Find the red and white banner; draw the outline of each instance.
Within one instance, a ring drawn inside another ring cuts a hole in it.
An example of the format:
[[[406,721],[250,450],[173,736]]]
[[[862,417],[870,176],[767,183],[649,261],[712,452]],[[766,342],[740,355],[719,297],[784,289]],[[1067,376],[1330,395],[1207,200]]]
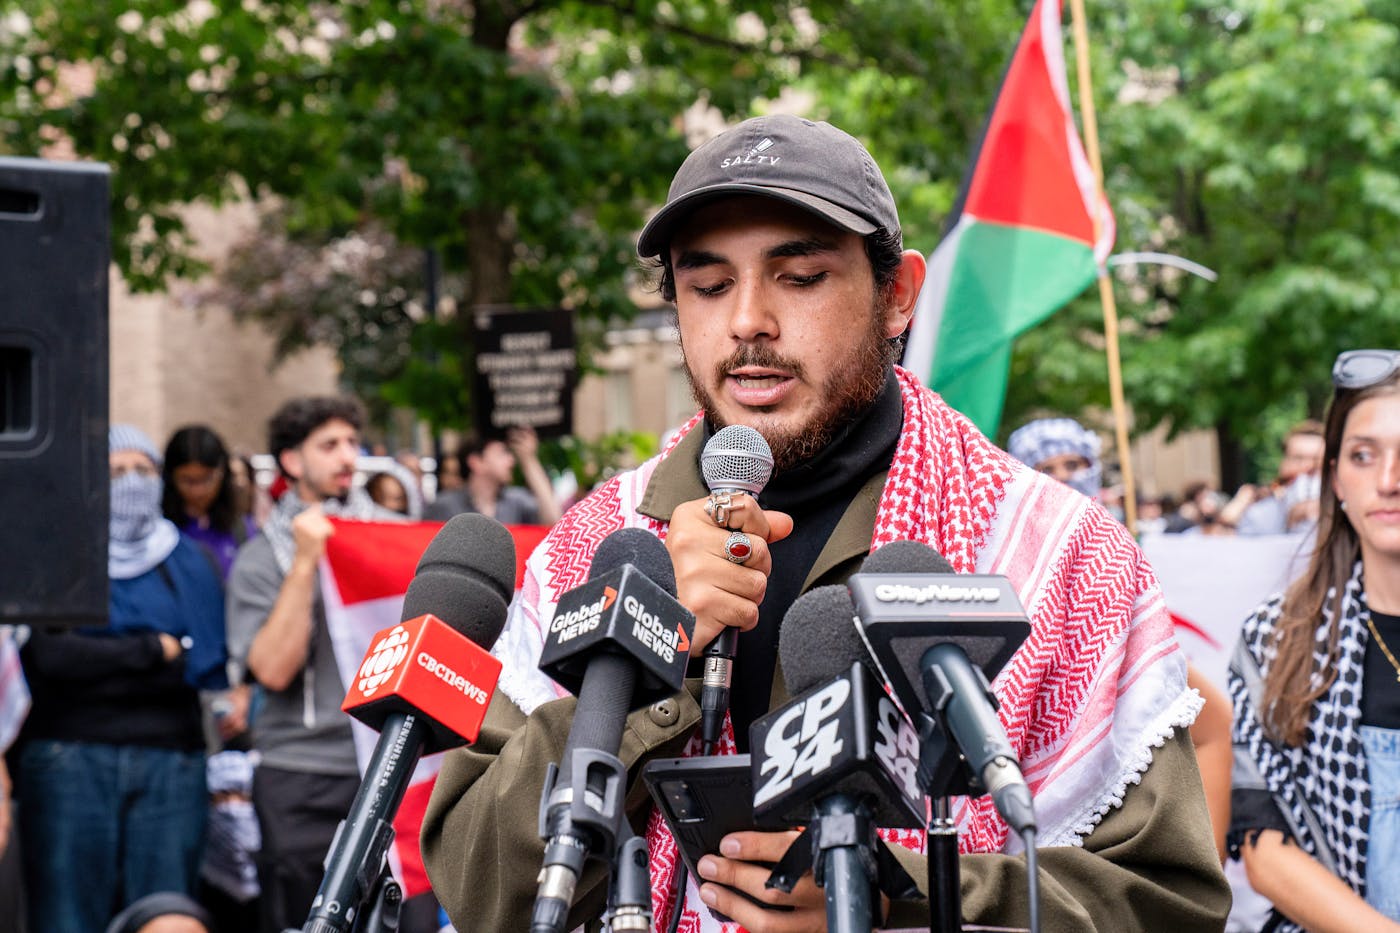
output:
[[[442,525],[435,522],[395,523],[371,523],[332,519],[337,532],[330,538],[321,570],[322,590],[328,626],[342,682],[352,684],[375,633],[401,622],[403,599],[422,553]],[[389,856],[391,867],[408,898],[431,889],[421,859],[419,836],[423,817],[442,755],[429,755],[420,760],[413,781],[394,820],[395,840]],[[535,526],[508,526],[516,543],[517,589],[523,576],[524,561],[549,529]],[[364,770],[378,737],[377,733],[356,721],[352,723],[359,766]]]
[[[1211,536],[1187,534],[1153,534],[1142,539],[1142,547],[1160,582],[1182,649],[1200,672],[1224,691],[1229,660],[1234,650],[1243,621],[1270,596],[1281,591],[1305,568],[1313,540],[1312,533],[1300,535],[1258,536]]]

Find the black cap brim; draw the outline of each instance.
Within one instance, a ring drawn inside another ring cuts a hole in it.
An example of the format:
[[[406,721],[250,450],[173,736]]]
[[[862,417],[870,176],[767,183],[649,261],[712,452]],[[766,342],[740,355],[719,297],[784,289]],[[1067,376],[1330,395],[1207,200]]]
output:
[[[738,183],[727,183],[696,189],[665,205],[644,227],[639,237],[637,251],[641,258],[658,257],[668,246],[678,226],[693,212],[706,204],[736,195],[760,196],[787,202],[808,210],[841,229],[864,236],[879,230],[877,224],[843,207],[805,192],[784,188]]]

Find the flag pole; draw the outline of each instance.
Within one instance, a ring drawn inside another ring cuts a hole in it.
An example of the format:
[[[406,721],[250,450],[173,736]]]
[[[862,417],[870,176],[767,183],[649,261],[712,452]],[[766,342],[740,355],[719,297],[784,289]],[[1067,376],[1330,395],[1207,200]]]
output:
[[[1106,268],[1100,268],[1098,278],[1099,291],[1103,312],[1111,398],[1124,492],[1123,502],[1125,523],[1130,533],[1136,536],[1136,492],[1130,454],[1126,407],[1123,390],[1118,333],[1118,318],[1112,280]],[[1078,84],[1086,150],[1095,178],[1095,207],[1103,196],[1103,174],[1092,91],[1088,38],[1083,0],[1071,0],[1072,31],[1077,63]],[[1102,221],[1098,210],[1092,212],[1095,245],[1101,236]]]

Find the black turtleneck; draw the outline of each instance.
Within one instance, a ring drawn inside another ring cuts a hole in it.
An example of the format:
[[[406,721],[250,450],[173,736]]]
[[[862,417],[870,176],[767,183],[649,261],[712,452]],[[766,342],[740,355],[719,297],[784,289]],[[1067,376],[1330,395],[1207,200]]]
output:
[[[1361,720],[1363,724],[1391,729],[1400,728],[1400,667],[1388,656],[1375,637],[1370,637],[1364,655],[1364,677],[1361,707]],[[1371,620],[1391,655],[1400,659],[1400,615],[1380,613],[1370,609]]]
[[[794,531],[785,539],[770,545],[773,566],[755,628],[740,635],[731,688],[731,718],[739,751],[748,751],[748,729],[753,720],[768,712],[776,664],[780,621],[799,595],[813,565],[856,493],[873,475],[889,470],[902,426],[903,409],[898,381],[890,368],[882,389],[872,406],[841,430],[821,452],[804,462],[775,475],[758,498],[762,507],[790,513],[794,520]]]

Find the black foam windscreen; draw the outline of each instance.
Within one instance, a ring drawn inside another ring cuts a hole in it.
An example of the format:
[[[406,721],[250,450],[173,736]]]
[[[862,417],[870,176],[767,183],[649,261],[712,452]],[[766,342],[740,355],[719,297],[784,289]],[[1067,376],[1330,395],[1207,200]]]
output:
[[[849,670],[853,662],[861,661],[870,666],[871,660],[854,622],[856,613],[850,593],[844,585],[828,585],[813,589],[795,600],[782,620],[779,633],[779,656],[785,683],[790,694],[795,695]]]
[[[673,565],[665,545],[654,535],[641,528],[623,528],[611,533],[598,545],[590,569],[590,580],[629,563],[668,594],[674,598],[678,592]]]
[[[869,555],[863,562],[860,573],[947,574],[956,573],[950,563],[933,548],[924,543],[910,540],[898,540],[881,547]]]
[[[491,518],[477,513],[468,513],[453,517],[433,538],[420,560],[405,597],[401,619],[406,620],[431,613],[480,646],[488,648],[494,644],[505,624],[508,606],[514,592],[516,558],[514,539],[503,525]]]

